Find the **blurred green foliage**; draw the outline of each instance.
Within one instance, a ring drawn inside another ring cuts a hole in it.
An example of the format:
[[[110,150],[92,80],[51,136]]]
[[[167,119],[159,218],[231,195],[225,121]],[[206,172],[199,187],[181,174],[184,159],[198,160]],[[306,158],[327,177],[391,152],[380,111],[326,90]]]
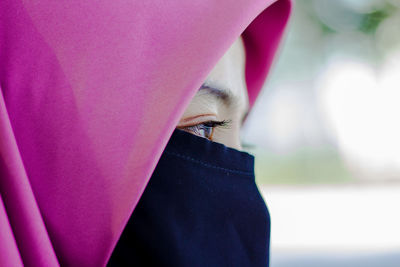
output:
[[[278,115],[267,117],[259,116],[257,124],[268,124],[268,127],[258,128],[265,132],[265,140],[258,131],[258,136],[263,147],[250,150],[256,157],[256,180],[258,184],[290,184],[294,185],[313,184],[333,184],[362,182],[362,177],[355,178],[346,165],[343,156],[339,152],[333,130],[325,127],[324,117],[321,113],[316,86],[319,76],[330,62],[342,58],[346,58],[378,69],[389,53],[400,47],[400,24],[400,0],[296,0],[294,7],[293,14],[286,39],[279,57],[265,89],[268,98],[274,97],[273,90],[279,91],[295,91],[302,96],[297,99],[304,101],[307,111],[298,116],[309,115],[312,119],[296,122],[295,127],[288,127],[287,132],[298,126],[295,145],[289,148],[282,148],[273,141],[279,139],[283,144],[290,134],[274,135],[274,138],[267,139],[275,133],[273,128],[277,121],[285,118]],[[306,127],[321,129],[308,136]],[[264,114],[271,114],[277,111],[271,111],[264,109]],[[282,108],[283,110],[293,108],[289,106]],[[273,116],[275,124],[269,122]],[[263,106],[268,105],[267,100]]]
[[[376,30],[381,22],[386,18],[393,12],[393,8],[391,5],[387,4],[385,8],[380,10],[377,10],[371,13],[367,14],[364,15],[362,21],[360,25],[359,30],[367,34],[371,34],[375,33]]]

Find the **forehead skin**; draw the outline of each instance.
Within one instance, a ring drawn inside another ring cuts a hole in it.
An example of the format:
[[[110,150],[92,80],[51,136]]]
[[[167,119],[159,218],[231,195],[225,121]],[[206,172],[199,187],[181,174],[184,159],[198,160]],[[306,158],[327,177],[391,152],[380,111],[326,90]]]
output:
[[[199,123],[211,120],[215,120],[219,121],[226,120],[230,121],[229,127],[225,128],[215,128],[215,133],[212,140],[237,149],[241,149],[240,140],[240,130],[243,118],[247,112],[249,106],[244,73],[245,71],[245,52],[242,39],[238,38],[224,55],[218,62],[209,74],[204,82],[204,86],[213,88],[224,91],[230,95],[229,101],[223,101],[210,92],[210,90],[199,90],[184,113],[178,125],[183,127],[189,124],[193,125]],[[200,118],[204,118],[202,122]],[[193,120],[190,118],[197,118]]]
[[[211,72],[207,76],[205,84],[210,84],[222,89],[229,90],[232,94],[239,102],[237,107],[243,112],[247,111],[249,103],[248,102],[248,98],[244,75],[245,71],[245,52],[243,43],[242,38],[238,38],[224,55],[218,62]]]

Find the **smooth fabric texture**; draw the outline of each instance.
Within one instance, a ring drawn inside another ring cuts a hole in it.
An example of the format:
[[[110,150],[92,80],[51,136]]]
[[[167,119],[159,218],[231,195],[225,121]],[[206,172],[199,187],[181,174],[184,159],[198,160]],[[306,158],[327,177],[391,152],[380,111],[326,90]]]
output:
[[[270,218],[267,208],[255,183],[254,170],[254,157],[249,154],[177,129],[173,134],[166,147],[147,186],[119,240],[108,265],[109,267],[126,266],[173,266],[177,267],[196,266],[220,267],[224,266],[265,267],[269,265]]]
[[[291,4],[290,0],[225,0],[129,1],[121,0],[77,1],[63,0],[51,1],[1,0],[0,5],[0,229],[0,266],[105,266],[155,167],[167,142],[184,110],[214,65],[234,41],[242,34],[246,50],[246,79],[251,104],[253,104],[269,70],[290,13]]]

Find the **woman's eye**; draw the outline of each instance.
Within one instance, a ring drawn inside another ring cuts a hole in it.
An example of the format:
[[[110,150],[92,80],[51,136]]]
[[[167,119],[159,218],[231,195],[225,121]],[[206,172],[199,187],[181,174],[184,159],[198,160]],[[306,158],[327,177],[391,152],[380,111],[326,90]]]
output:
[[[192,133],[201,137],[207,138],[208,139],[212,141],[214,133],[216,127],[220,127],[229,125],[230,121],[226,121],[225,120],[221,121],[209,121],[195,125],[182,127],[181,129]]]
[[[189,126],[184,128],[183,129],[197,135],[201,137],[208,138],[206,139],[212,140],[212,138],[214,131],[214,127],[207,125],[204,123],[196,125],[193,126]]]

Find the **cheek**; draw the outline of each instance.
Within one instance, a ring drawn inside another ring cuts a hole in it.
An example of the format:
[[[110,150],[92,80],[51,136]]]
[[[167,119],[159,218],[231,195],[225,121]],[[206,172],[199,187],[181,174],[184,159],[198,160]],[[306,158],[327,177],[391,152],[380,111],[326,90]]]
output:
[[[240,150],[241,148],[240,134],[241,124],[239,119],[238,121],[239,114],[236,115],[238,116],[232,116],[231,112],[230,116],[226,116],[224,117],[222,114],[221,118],[228,118],[231,120],[231,124],[230,124],[229,128],[219,128],[215,129],[215,132],[213,136],[213,141],[224,144],[224,145]]]

